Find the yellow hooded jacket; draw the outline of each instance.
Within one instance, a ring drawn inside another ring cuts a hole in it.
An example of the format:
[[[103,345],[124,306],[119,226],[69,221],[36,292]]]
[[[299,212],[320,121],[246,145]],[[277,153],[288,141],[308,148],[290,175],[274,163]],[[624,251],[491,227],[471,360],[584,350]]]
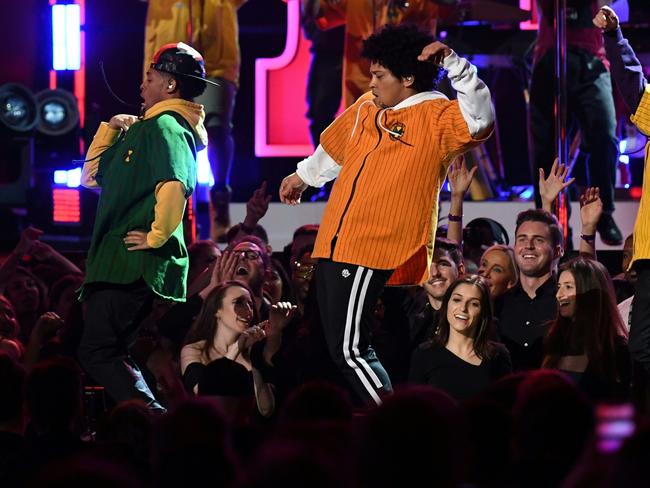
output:
[[[238,85],[239,81],[240,59],[237,10],[247,0],[157,0],[149,2],[145,29],[144,72],[146,72],[157,49],[166,44],[181,41],[188,43],[203,55],[206,67],[206,77],[222,78]],[[190,21],[190,1],[192,20],[192,39],[188,39],[188,28]]]

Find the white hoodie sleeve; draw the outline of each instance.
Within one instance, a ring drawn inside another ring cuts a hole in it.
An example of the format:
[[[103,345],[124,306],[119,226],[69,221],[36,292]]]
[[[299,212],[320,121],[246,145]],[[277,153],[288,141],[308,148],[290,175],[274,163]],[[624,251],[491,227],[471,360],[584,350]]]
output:
[[[303,181],[310,186],[320,187],[329,181],[336,178],[341,170],[341,166],[331,157],[325,151],[320,144],[313,154],[305,159],[298,163],[296,172]]]
[[[476,68],[466,59],[461,57],[453,51],[443,61],[443,67],[447,72],[452,86],[456,92],[461,112],[467,124],[470,134],[474,137],[488,128],[494,123],[495,115],[489,90],[483,81],[478,78]]]

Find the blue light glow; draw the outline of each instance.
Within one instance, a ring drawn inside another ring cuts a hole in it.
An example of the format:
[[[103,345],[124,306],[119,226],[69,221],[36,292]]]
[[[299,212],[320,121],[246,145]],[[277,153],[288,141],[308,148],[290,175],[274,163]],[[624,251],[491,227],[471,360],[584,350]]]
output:
[[[630,159],[628,155],[624,155],[624,154],[619,156],[619,161],[624,164],[627,165],[629,165]]]
[[[80,18],[81,14],[79,5],[73,4],[62,5],[61,4],[52,5],[52,36],[53,58],[53,70],[79,70],[81,66],[81,38]]]
[[[532,199],[534,194],[534,190],[532,186],[525,190],[520,194],[520,198],[524,200],[528,200]]]
[[[53,70],[66,70],[65,32],[65,5],[52,5],[52,27],[53,65]]]
[[[66,184],[68,180],[67,171],[65,170],[55,170],[54,173],[54,183],[60,185],[64,185]]]
[[[79,167],[74,169],[67,171],[67,181],[66,186],[70,188],[76,188],[80,186],[80,184],[82,169]]]
[[[207,185],[211,188],[214,184],[214,178],[211,170],[211,166],[208,157],[207,147],[197,153],[197,183],[200,185]]]
[[[67,170],[55,170],[53,176],[54,184],[56,185],[65,186],[69,188],[78,188],[80,185],[82,170],[81,166],[73,169]]]

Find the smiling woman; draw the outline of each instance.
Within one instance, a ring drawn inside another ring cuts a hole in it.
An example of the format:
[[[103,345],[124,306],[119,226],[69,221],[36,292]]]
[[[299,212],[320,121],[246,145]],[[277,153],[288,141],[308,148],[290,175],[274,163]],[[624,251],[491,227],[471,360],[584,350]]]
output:
[[[630,386],[630,362],[627,344],[627,332],[614,300],[615,295],[611,278],[603,265],[596,261],[585,257],[579,257],[561,265],[556,296],[559,305],[558,316],[549,329],[545,342],[545,354],[543,366],[558,369],[566,373],[593,398],[597,400],[616,400],[627,399]]]
[[[493,333],[492,312],[488,282],[482,277],[474,275],[458,279],[450,285],[443,299],[438,327],[432,340],[423,344],[413,352],[409,380],[413,383],[426,384],[442,389],[458,400],[465,400],[475,395],[492,382],[511,371],[510,355],[504,346],[489,340]]]
[[[239,281],[225,281],[214,288],[207,296],[198,317],[188,333],[180,358],[182,378],[187,391],[203,396],[215,397],[234,420],[246,419],[252,412],[251,408],[255,403],[261,416],[269,416],[275,411],[275,401],[272,386],[262,372],[269,372],[271,367],[271,338],[276,339],[293,315],[295,308],[288,302],[279,302],[270,307],[269,320],[258,323],[253,293],[247,285]],[[253,353],[253,346],[259,342],[261,347],[257,355]],[[270,339],[262,343],[265,338]]]
[[[181,371],[186,389],[197,394],[210,396],[219,398],[227,409],[235,416],[241,415],[243,410],[248,410],[252,399],[255,398],[259,412],[263,415],[270,415],[274,409],[274,397],[270,385],[266,383],[251,361],[251,347],[266,336],[262,324],[256,325],[256,315],[253,304],[253,298],[250,289],[243,283],[231,281],[223,283],[212,291],[208,296],[198,317],[189,332],[185,345],[181,351]]]

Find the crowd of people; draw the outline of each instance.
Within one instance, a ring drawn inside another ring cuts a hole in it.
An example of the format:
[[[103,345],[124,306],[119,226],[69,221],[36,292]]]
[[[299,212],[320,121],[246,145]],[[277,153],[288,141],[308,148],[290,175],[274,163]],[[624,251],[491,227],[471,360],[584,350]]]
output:
[[[492,111],[489,93],[467,60],[413,28],[400,26],[371,35],[363,47],[370,64],[373,99],[365,95],[322,134],[320,147],[281,184],[280,199],[295,205],[307,184],[322,184],[338,176],[322,223],[299,227],[283,251],[273,250],[260,223],[270,203],[264,184],[249,198],[246,221],[229,229],[225,248],[212,241],[185,242],[181,210],[193,186],[195,153],[206,141],[202,107],[192,101],[206,76],[199,53],[183,43],[163,46],[154,56],[142,87],[143,117],[117,116],[101,127],[87,155],[82,181],[103,188],[91,249],[86,257],[65,256],[40,239],[40,230],[29,227],[0,267],[0,486],[61,486],[72,483],[97,483],[102,486],[175,486],[209,482],[217,486],[396,486],[423,482],[446,487],[645,486],[648,445],[648,300],[645,220],[638,223],[616,277],[596,259],[595,233],[604,211],[598,188],[587,188],[580,199],[580,250],[569,252],[551,205],[569,184],[566,167],[556,162],[538,176],[541,207],[519,213],[513,237],[497,222],[485,219],[462,226],[462,205],[473,177],[459,154],[490,136]],[[605,9],[593,20],[604,32],[614,75],[627,77],[634,120],[642,131],[650,129],[650,99],[638,64],[611,11]],[[447,178],[451,188],[451,208],[447,226],[436,226],[437,202],[423,198]],[[429,92],[442,64],[459,94],[457,102]],[[436,121],[437,146],[428,152],[417,146],[424,135],[410,132],[421,120]],[[371,151],[376,165],[388,158],[396,175],[377,168],[360,176]],[[374,209],[368,202],[392,192],[391,201],[402,210]],[[425,182],[409,179],[400,188],[391,178],[407,178],[413,172]],[[382,123],[399,110],[400,124]]]

